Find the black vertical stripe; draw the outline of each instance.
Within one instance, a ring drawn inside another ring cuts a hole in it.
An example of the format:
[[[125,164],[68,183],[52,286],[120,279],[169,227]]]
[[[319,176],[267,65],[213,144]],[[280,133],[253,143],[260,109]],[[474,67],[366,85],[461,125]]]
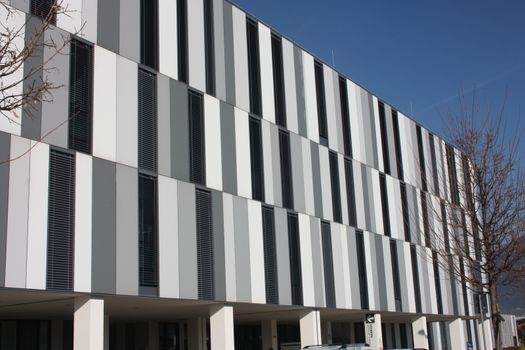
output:
[[[157,92],[157,82],[155,74],[140,68],[138,74],[138,118],[139,122],[138,133],[139,138],[138,143],[139,168],[153,172],[157,172],[158,154],[158,139]]]
[[[190,177],[191,181],[200,184],[205,184],[205,147],[204,143],[205,137],[204,133],[203,96],[196,92],[189,90],[189,111],[190,155]]]
[[[433,177],[434,193],[436,196],[440,196],[439,182],[439,178],[437,166],[435,147],[434,140],[434,136],[431,134],[429,134],[429,144],[431,157],[432,169]]]
[[[251,169],[252,191],[252,198],[260,201],[264,201],[264,172],[263,155],[261,131],[261,120],[250,116],[249,124],[250,140]]]
[[[188,46],[187,23],[187,0],[177,0],[177,31],[178,65],[178,80],[187,84],[188,80]]]
[[[422,132],[421,128],[418,124],[416,127],[417,143],[419,159],[419,163],[420,171],[422,186],[423,191],[428,191],[427,185],[427,181],[425,160],[425,156],[423,147]]]
[[[392,239],[390,241],[391,257],[391,261],[393,276],[394,291],[394,295],[395,305],[396,311],[402,311],[402,302],[401,295],[400,280],[399,265],[398,256],[398,252],[396,240]]]
[[[158,0],[141,0],[141,21],[140,25],[141,35],[140,51],[141,55],[141,63],[151,68],[156,70],[158,66]]]
[[[302,283],[301,260],[298,220],[297,214],[288,213],[288,232],[289,246],[290,268],[291,287],[292,297],[292,305],[303,305]]]
[[[283,207],[290,209],[293,209],[293,195],[291,163],[289,133],[279,129],[280,160],[281,172],[281,179],[283,203]]]
[[[333,265],[332,246],[330,223],[323,221],[321,223],[322,248],[323,256],[324,278],[325,286],[326,306],[330,308],[335,308],[336,306],[335,292],[334,271]]]
[[[214,259],[213,248],[213,238],[212,215],[211,196],[210,192],[196,188],[196,210],[197,244],[198,280],[198,295],[199,299],[208,300],[214,300],[215,296]]]
[[[51,24],[56,24],[56,9],[54,10],[55,0],[31,0],[31,6],[30,10],[32,15],[34,15],[43,19],[47,18],[51,11],[55,12],[51,14],[50,21]]]
[[[347,83],[345,78],[339,75],[339,87],[341,110],[341,114],[343,131],[344,151],[345,155],[352,158],[352,144],[351,137],[350,118],[349,111],[348,94]]]
[[[276,253],[274,213],[273,209],[269,207],[263,206],[262,209],[263,233],[264,254],[265,268],[265,272],[266,302],[269,304],[279,304],[278,291],[278,277]]]
[[[365,253],[364,238],[363,232],[359,230],[356,230],[356,237],[357,257],[358,263],[359,285],[360,289],[361,309],[369,309],[368,293],[367,274],[366,257]]]
[[[206,92],[211,95],[215,95],[215,66],[214,43],[214,22],[213,17],[214,13],[213,6],[213,0],[204,0],[204,14],[205,36],[205,41],[206,81]]]
[[[324,145],[328,145],[328,140],[327,121],[326,110],[325,91],[323,65],[317,59],[314,63],[315,77],[316,90],[317,106],[319,129],[320,143]]]
[[[410,220],[409,213],[407,195],[406,184],[402,182],[400,184],[400,190],[402,209],[403,225],[404,229],[405,241],[410,242],[411,240]]]
[[[157,192],[157,178],[143,174],[139,174],[139,282],[140,286],[151,287],[158,287],[158,245]]]
[[[386,185],[386,177],[384,174],[380,174],[379,181],[380,179],[380,190],[381,194],[383,225],[384,233],[385,235],[390,237],[391,235],[390,219],[389,212],[388,193]]]
[[[347,195],[347,204],[348,208],[349,222],[350,226],[357,227],[357,217],[356,210],[355,195],[354,182],[352,161],[346,157],[344,162],[345,166],[346,189]]]
[[[392,111],[392,119],[394,138],[394,142],[396,158],[396,162],[398,175],[399,180],[404,180],[404,176],[402,160],[402,155],[400,139],[400,137],[398,115],[397,111],[393,110]]]
[[[390,166],[390,161],[388,143],[387,128],[385,112],[385,106],[383,102],[379,101],[378,104],[379,114],[380,130],[382,146],[382,151],[384,170],[386,174],[391,175]]]
[[[274,86],[275,113],[276,115],[276,123],[282,127],[286,127],[286,101],[285,97],[284,74],[283,62],[282,45],[282,41],[280,37],[272,33],[272,54]]]
[[[341,198],[339,177],[338,158],[337,153],[333,152],[329,152],[329,161],[331,182],[332,204],[334,221],[339,222],[337,223],[342,223]]]
[[[412,244],[410,248],[411,258],[412,269],[414,289],[415,298],[416,310],[418,313],[422,312],[420,284],[419,271],[417,260],[417,253],[416,246]]]
[[[261,95],[260,70],[259,51],[258,23],[248,17],[246,21],[247,34],[248,56],[249,89],[250,95],[250,112],[258,116],[262,116]]]

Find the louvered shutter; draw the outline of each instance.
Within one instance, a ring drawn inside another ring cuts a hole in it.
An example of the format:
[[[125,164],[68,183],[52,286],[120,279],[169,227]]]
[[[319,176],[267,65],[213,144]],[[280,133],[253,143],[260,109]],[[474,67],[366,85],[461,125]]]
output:
[[[72,290],[73,286],[73,257],[75,202],[75,155],[57,150],[51,148],[50,153],[49,184],[48,214],[47,270],[47,289],[56,290]]]
[[[356,242],[358,266],[359,280],[360,287],[361,309],[368,309],[369,307],[368,295],[367,272],[366,259],[364,243],[364,239],[363,232],[359,230],[356,230]]]
[[[349,220],[349,224],[352,226],[357,227],[357,219],[355,199],[355,195],[354,182],[352,160],[345,158],[344,165],[345,169],[346,187],[347,197],[347,201]]]
[[[322,249],[323,255],[324,278],[325,284],[326,306],[330,308],[335,308],[336,306],[335,294],[334,271],[333,265],[332,246],[331,234],[330,225],[328,222],[321,222]]]
[[[395,305],[396,311],[402,311],[402,304],[400,290],[400,275],[399,270],[398,253],[396,240],[392,239],[390,242],[391,256],[391,263],[393,276],[394,292]]]
[[[278,304],[279,300],[278,295],[278,291],[277,266],[275,246],[275,234],[274,213],[272,208],[263,206],[262,209],[263,231],[264,249],[265,270],[266,292],[266,300],[268,304]]]
[[[289,134],[281,129],[279,132],[280,159],[281,173],[282,191],[283,203],[283,207],[290,209],[293,209],[293,196],[292,179],[291,164],[290,147]]]
[[[157,86],[156,75],[143,69],[139,69],[138,74],[138,84],[139,132],[138,130],[139,138],[138,142],[139,152],[139,168],[148,170],[155,173],[157,172],[158,153],[157,150],[158,146],[157,141]]]
[[[288,229],[289,247],[290,269],[292,300],[292,305],[303,305],[302,284],[301,259],[298,225],[298,218],[296,214],[288,213]]]
[[[411,262],[412,268],[413,279],[414,287],[416,310],[418,313],[422,312],[422,306],[420,286],[419,271],[417,260],[417,254],[416,247],[413,243],[410,247]]]
[[[55,2],[55,0],[32,0],[31,3],[31,14],[32,14],[43,19],[47,18],[48,14],[53,10],[53,6]],[[50,22],[53,24],[57,23],[56,22],[56,13],[53,13],[51,19],[50,17]]]
[[[139,174],[139,282],[141,286],[150,287],[158,287],[158,237],[157,214],[157,178],[143,174]]]
[[[329,162],[331,182],[332,205],[333,209],[333,213],[334,221],[339,222],[337,223],[342,223],[341,196],[340,191],[339,173],[337,153],[331,151],[329,154]]]
[[[260,201],[264,201],[264,175],[263,156],[261,132],[261,120],[250,116],[249,126],[250,138],[250,152],[252,184],[252,198]]]
[[[210,192],[200,189],[196,189],[196,213],[197,235],[198,287],[198,298],[204,300],[214,300],[215,295],[214,266],[213,241],[212,214],[211,197]]]
[[[382,207],[383,227],[384,233],[385,235],[390,237],[391,235],[390,219],[389,212],[388,194],[386,184],[386,178],[384,174],[380,174],[379,181],[380,179],[380,185],[381,203]]]
[[[189,91],[189,121],[190,143],[190,163],[191,181],[204,185],[205,183],[205,147],[204,143],[205,137],[204,133],[203,98],[201,94],[193,91]]]

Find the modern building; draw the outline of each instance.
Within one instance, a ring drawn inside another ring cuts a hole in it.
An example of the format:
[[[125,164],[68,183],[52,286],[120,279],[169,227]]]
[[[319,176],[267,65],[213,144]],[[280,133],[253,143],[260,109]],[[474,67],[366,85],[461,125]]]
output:
[[[468,287],[451,279],[435,251],[434,231],[445,237],[451,233],[433,214],[443,201],[461,201],[457,182],[465,181],[460,153],[440,138],[230,2],[222,0],[64,0],[68,13],[59,13],[40,41],[72,39],[58,56],[47,44],[28,58],[17,74],[29,75],[22,85],[11,87],[17,94],[45,79],[56,84],[50,101],[30,104],[0,119],[0,349],[76,350],[125,349],[175,350],[290,349],[312,344],[368,342],[376,348],[414,347],[436,349],[492,349],[490,320],[480,321],[474,295]],[[16,12],[7,19],[1,7],[2,24],[23,27],[20,47],[33,36],[41,17],[49,14],[49,0],[9,0]]]

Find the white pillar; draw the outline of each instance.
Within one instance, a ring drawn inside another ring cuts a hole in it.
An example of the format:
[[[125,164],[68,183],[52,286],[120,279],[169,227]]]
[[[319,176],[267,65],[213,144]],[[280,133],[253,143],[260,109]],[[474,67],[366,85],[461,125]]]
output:
[[[230,350],[234,349],[234,331],[233,308],[232,306],[216,305],[210,306],[210,334],[211,350]]]
[[[198,317],[193,319],[188,320],[188,341],[189,349],[194,350],[206,350],[206,319],[202,317]]]
[[[466,339],[465,335],[464,322],[461,318],[458,318],[449,322],[450,344],[452,350],[464,350],[466,347]]]
[[[371,348],[378,349],[383,349],[382,329],[381,324],[381,314],[366,314],[365,317],[365,339]]]
[[[429,349],[428,335],[427,324],[425,316],[421,316],[416,319],[412,322],[413,336],[413,344],[414,348],[422,348]]]
[[[277,320],[270,320],[268,321],[261,321],[262,347],[263,350],[278,350],[277,327]]]
[[[320,312],[316,310],[310,311],[305,311],[302,315],[300,319],[300,326],[301,348],[310,345],[318,345],[322,343],[321,336],[321,331]]]
[[[483,350],[490,350],[494,348],[492,323],[490,318],[485,317],[482,323],[480,319],[477,321],[479,344],[480,342],[479,348]]]
[[[104,348],[104,299],[98,299],[87,296],[88,297],[80,297],[75,300],[74,325],[74,350],[99,350]]]

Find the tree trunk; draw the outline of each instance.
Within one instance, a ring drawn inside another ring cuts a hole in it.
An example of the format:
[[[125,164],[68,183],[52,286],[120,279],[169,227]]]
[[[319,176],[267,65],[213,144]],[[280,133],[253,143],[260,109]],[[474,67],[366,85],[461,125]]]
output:
[[[495,283],[490,284],[490,298],[491,316],[494,334],[494,339],[495,343],[494,345],[496,350],[502,350],[501,328],[502,316],[501,317],[498,301],[497,287]]]

